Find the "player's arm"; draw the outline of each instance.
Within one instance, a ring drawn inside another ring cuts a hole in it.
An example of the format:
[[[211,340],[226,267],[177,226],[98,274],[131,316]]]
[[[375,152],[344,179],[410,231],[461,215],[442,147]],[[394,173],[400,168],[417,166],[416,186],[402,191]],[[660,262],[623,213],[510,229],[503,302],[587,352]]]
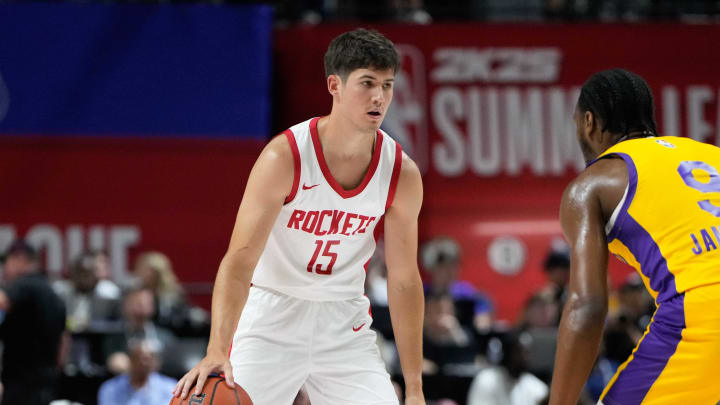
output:
[[[550,401],[551,405],[575,405],[594,364],[601,341],[603,327],[607,311],[607,269],[608,253],[604,228],[605,222],[599,194],[603,184],[595,177],[585,173],[566,188],[562,200],[560,214],[560,221],[566,238],[571,247],[571,271],[568,297],[562,316],[559,329]]]
[[[185,398],[191,386],[198,380],[196,392],[201,389],[208,375],[213,372],[221,372],[225,374],[228,385],[232,385],[233,377],[228,355],[232,338],[248,296],[253,272],[266,243],[270,232],[287,196],[291,191],[294,175],[293,157],[286,137],[282,135],[272,140],[261,153],[251,171],[237,215],[229,246],[220,264],[213,289],[210,338],[206,357],[179,381],[173,394]]]
[[[424,309],[423,289],[417,262],[418,217],[422,203],[423,193],[421,176],[416,164],[404,154],[399,177],[395,197],[385,216],[385,235],[386,257],[388,272],[388,296],[393,328],[406,386],[406,404],[425,404],[422,389],[422,333]]]

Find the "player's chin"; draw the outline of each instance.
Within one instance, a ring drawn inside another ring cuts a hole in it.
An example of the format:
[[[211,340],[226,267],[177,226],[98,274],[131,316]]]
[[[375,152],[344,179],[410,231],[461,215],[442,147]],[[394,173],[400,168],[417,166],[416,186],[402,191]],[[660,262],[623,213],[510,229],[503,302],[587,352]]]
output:
[[[368,126],[375,130],[379,129],[383,121],[384,117],[384,115],[372,115],[368,114],[365,121],[367,122]]]

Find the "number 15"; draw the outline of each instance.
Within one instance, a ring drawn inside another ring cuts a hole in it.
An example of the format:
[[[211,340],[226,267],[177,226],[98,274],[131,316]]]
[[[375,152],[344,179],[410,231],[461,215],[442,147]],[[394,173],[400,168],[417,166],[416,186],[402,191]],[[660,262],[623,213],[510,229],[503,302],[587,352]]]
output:
[[[316,248],[312,257],[310,261],[307,266],[307,271],[312,273],[313,269],[317,274],[324,275],[331,275],[333,267],[337,259],[338,254],[330,251],[331,247],[340,243],[340,240],[328,240],[326,243],[322,240],[315,240]],[[322,264],[315,264],[318,257],[322,248],[323,244],[325,244],[325,248],[322,254],[325,257],[330,257],[330,262],[325,270],[322,269]]]

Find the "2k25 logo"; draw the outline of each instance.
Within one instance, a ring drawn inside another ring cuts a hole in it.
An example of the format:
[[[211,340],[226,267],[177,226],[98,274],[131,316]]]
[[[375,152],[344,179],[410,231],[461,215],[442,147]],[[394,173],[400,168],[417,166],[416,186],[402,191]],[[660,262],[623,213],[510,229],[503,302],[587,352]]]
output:
[[[194,394],[190,397],[188,405],[202,405],[207,394],[203,393],[199,395]]]
[[[549,47],[523,48],[514,47],[498,48],[472,48],[447,47],[435,49],[433,56],[436,64],[430,76],[434,83],[472,83],[476,82],[495,83],[550,83],[556,81],[560,72],[562,56],[560,49]]]
[[[416,163],[422,172],[426,170],[428,163],[428,129],[426,109],[426,72],[424,55],[419,49],[411,45],[401,44],[396,46],[402,60],[402,70],[397,73],[395,80],[393,100],[383,123],[383,127],[396,141],[400,143],[403,149]]]

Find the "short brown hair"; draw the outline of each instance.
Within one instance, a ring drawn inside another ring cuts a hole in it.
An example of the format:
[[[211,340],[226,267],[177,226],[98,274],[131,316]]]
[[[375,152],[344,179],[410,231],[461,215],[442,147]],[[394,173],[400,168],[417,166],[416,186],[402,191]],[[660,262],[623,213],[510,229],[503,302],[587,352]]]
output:
[[[400,66],[400,58],[392,42],[377,31],[360,28],[355,30],[346,32],[333,39],[330,44],[324,58],[326,77],[334,74],[340,76],[342,80],[346,79],[350,73],[357,69],[368,68],[381,70],[392,69],[395,74]]]

